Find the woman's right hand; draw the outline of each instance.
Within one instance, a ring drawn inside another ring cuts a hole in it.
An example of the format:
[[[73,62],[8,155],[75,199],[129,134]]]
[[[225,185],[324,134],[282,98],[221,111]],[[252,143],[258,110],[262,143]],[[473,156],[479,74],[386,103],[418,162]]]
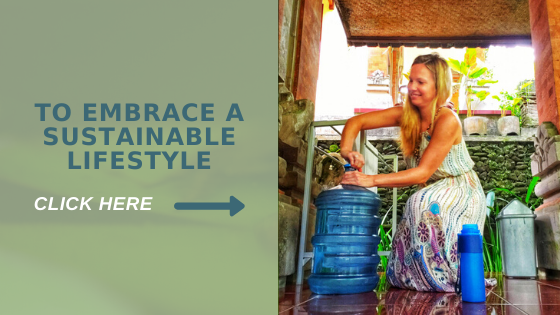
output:
[[[361,169],[365,164],[365,160],[363,156],[363,155],[358,152],[354,151],[351,151],[341,150],[341,155],[350,163],[353,168],[357,169]]]

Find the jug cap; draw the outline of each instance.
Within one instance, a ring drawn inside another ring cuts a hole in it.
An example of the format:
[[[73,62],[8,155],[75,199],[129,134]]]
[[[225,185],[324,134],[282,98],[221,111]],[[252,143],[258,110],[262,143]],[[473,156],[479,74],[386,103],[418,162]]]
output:
[[[346,163],[348,164],[344,164],[344,166],[345,172],[354,171],[356,171],[356,169],[352,167],[350,163]]]

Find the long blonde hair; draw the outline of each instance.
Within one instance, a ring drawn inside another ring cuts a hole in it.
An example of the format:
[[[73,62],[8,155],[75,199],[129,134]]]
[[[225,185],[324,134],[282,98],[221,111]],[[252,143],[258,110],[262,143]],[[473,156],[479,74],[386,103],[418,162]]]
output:
[[[451,96],[452,82],[451,70],[446,61],[436,53],[421,55],[415,58],[413,65],[419,64],[423,64],[433,73],[435,81],[436,95],[432,102],[432,115],[431,120],[433,123],[435,116],[436,108],[445,104]],[[404,104],[403,115],[401,121],[400,142],[400,146],[405,156],[412,156],[419,143],[421,134],[421,119],[419,110],[411,101],[410,95],[408,94]]]

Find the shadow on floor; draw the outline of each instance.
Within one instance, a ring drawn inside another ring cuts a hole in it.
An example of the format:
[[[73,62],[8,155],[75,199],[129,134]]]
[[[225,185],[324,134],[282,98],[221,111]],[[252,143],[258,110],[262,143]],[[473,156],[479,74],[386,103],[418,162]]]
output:
[[[509,279],[498,275],[491,276],[498,279],[498,286],[486,289],[486,303],[462,303],[460,296],[453,293],[431,293],[389,288],[383,274],[378,288],[372,292],[349,295],[314,295],[307,286],[288,286],[279,295],[279,314],[315,315],[338,314],[351,315],[388,314],[392,315],[419,314],[522,314],[560,314],[560,280],[552,280]]]

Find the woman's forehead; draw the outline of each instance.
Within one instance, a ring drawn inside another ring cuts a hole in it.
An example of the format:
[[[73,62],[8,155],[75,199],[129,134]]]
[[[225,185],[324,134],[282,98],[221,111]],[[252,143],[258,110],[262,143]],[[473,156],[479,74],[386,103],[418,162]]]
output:
[[[411,77],[420,78],[433,79],[434,77],[433,73],[423,64],[416,64],[411,67],[411,71],[410,75]]]

